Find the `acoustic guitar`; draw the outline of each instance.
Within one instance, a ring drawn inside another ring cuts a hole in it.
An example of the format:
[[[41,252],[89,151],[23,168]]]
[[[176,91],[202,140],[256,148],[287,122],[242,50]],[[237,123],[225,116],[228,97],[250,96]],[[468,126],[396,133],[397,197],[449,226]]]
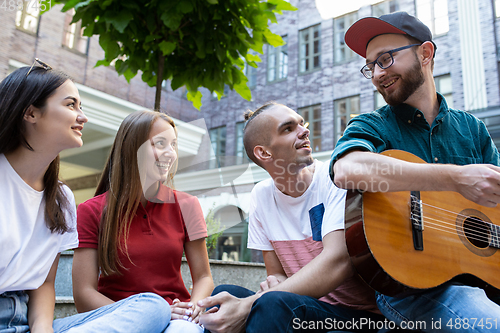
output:
[[[489,208],[473,203],[455,192],[434,191],[424,192],[411,191],[401,192],[366,192],[362,194],[356,191],[348,191],[346,203],[346,243],[353,264],[361,278],[374,289],[388,296],[403,296],[440,285],[454,279],[495,292],[500,288],[500,208]],[[426,163],[411,153],[397,150],[389,150],[382,154],[411,162]]]

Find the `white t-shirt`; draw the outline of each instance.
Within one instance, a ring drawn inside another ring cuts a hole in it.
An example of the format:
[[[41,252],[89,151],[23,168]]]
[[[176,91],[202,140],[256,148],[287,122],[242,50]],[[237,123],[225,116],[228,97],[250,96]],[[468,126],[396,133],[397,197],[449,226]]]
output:
[[[267,251],[274,251],[288,278],[296,273],[322,252],[323,248],[322,238],[330,232],[344,229],[345,203],[346,191],[336,187],[331,180],[329,174],[329,163],[315,162],[315,170],[312,181],[308,188],[301,196],[296,198],[285,195],[276,187],[272,179],[265,180],[257,184],[252,191],[250,207],[249,225],[248,248]],[[374,293],[356,274],[346,280],[334,290],[320,299],[328,303],[358,310],[378,311],[375,301]]]
[[[67,186],[63,186],[70,207],[65,213],[66,221],[71,231],[63,234],[53,233],[47,228],[45,221],[45,205],[43,197],[43,191],[37,191],[24,182],[12,167],[4,155],[0,153],[0,293],[11,291],[30,290],[37,289],[45,280],[57,254],[65,250],[78,247],[78,238],[76,228],[76,208],[73,194]]]
[[[345,197],[346,191],[336,187],[329,177],[328,164],[315,160],[315,169],[312,181],[308,188],[301,196],[296,198],[283,194],[275,185],[273,179],[268,179],[260,182],[252,189],[250,208],[249,225],[248,248],[267,251],[274,250],[271,241],[303,240],[313,236],[313,228],[315,234],[314,241],[321,241],[326,234],[336,230],[344,229]],[[310,219],[310,209],[320,215],[316,218]],[[300,183],[295,186],[302,186]],[[323,215],[320,212],[324,209]]]

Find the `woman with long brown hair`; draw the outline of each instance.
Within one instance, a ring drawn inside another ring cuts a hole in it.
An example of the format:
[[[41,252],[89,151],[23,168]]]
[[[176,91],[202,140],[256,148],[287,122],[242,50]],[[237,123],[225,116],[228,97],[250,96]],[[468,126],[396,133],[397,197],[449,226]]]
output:
[[[87,118],[82,111],[78,89],[68,75],[54,69],[36,58],[32,66],[19,68],[5,78],[0,84],[0,321],[0,333],[7,332],[116,332],[114,322],[123,317],[124,312],[129,313],[128,320],[135,322],[142,319],[148,313],[161,306],[161,302],[145,297],[135,304],[125,302],[101,310],[54,321],[55,292],[54,284],[60,252],[79,246],[76,228],[76,209],[74,197],[70,189],[59,180],[59,153],[64,149],[80,147],[82,143],[82,131]],[[161,332],[167,324],[158,317],[154,325],[145,326],[147,332]]]
[[[97,188],[95,197],[78,206],[78,227],[80,246],[75,251],[73,266],[73,283],[75,303],[79,312],[93,310],[142,292],[148,292],[160,295],[171,305],[170,312],[165,312],[164,316],[173,319],[165,332],[202,332],[201,326],[197,325],[201,309],[195,305],[197,301],[210,295],[213,285],[205,242],[207,234],[204,218],[197,198],[173,189],[172,182],[177,163],[177,130],[171,118],[162,113],[150,111],[136,111],[125,118],[119,129]],[[180,271],[183,252],[186,256],[190,268],[193,284],[191,296],[184,285]]]

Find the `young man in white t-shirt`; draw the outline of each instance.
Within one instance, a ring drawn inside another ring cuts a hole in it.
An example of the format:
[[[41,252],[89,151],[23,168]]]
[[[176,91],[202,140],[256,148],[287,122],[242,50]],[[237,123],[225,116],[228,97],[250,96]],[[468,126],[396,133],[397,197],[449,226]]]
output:
[[[208,307],[220,305],[207,311],[200,320],[209,331],[216,332],[289,332],[311,329],[316,332],[345,329],[369,332],[368,326],[360,327],[361,322],[375,322],[384,320],[375,304],[374,292],[361,282],[353,271],[345,243],[344,232],[345,191],[334,186],[329,177],[328,165],[312,159],[308,130],[302,117],[294,111],[282,104],[268,103],[252,113],[246,115],[247,122],[244,133],[244,144],[249,158],[268,172],[271,178],[256,185],[251,194],[248,248],[262,250],[268,276],[257,293],[235,286],[220,286],[213,292],[218,294],[201,301],[200,306]]]

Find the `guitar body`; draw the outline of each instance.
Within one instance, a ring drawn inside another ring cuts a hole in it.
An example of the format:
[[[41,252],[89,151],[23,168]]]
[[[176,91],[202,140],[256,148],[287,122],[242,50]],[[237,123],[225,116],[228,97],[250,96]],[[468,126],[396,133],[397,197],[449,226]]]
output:
[[[423,248],[419,250],[415,249],[412,224],[411,192],[366,192],[362,195],[355,191],[349,191],[346,203],[346,241],[351,260],[358,273],[373,289],[390,296],[402,296],[438,286],[453,279],[463,279],[467,283],[487,289],[493,286],[493,290],[500,288],[500,252],[495,242],[499,235],[495,233],[499,219],[500,208],[489,208],[473,203],[455,192],[420,192]],[[403,151],[391,150],[382,154],[408,161],[426,163],[412,154]]]

